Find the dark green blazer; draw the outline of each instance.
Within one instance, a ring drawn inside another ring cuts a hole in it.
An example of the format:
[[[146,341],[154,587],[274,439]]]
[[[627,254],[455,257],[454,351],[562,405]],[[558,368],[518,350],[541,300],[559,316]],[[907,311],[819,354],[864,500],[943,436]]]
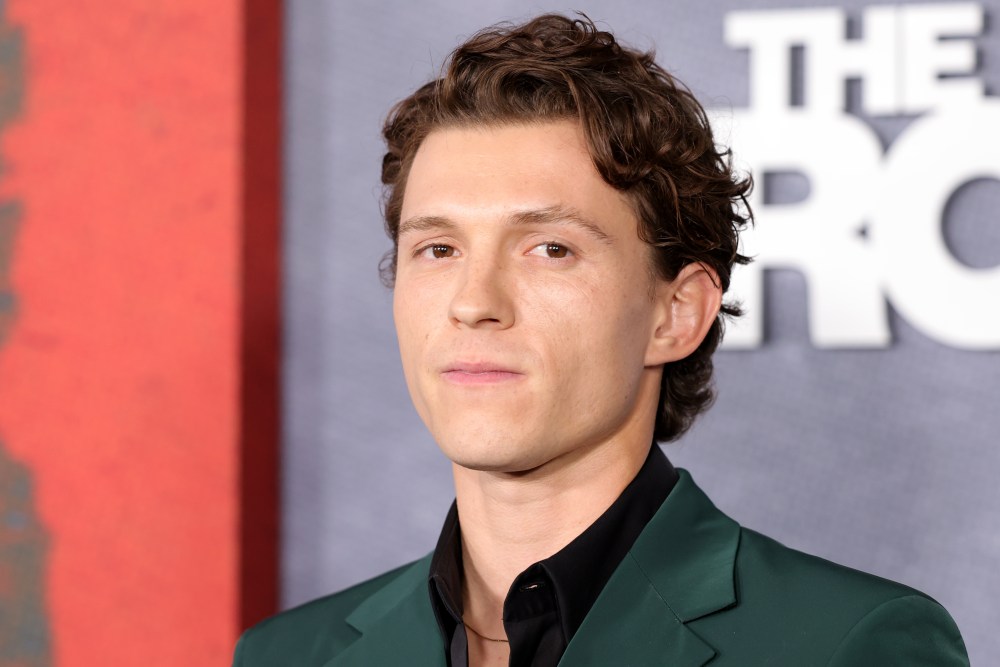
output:
[[[716,509],[686,471],[680,470],[680,480],[611,578],[568,646],[560,665],[605,667],[632,666],[712,667],[757,665],[862,667],[871,666],[969,665],[963,641],[951,617],[938,603],[913,589],[798,552],[741,526]],[[236,647],[235,667],[340,667],[445,666],[445,648],[431,608],[428,587],[429,556],[357,586],[274,616],[246,632]]]

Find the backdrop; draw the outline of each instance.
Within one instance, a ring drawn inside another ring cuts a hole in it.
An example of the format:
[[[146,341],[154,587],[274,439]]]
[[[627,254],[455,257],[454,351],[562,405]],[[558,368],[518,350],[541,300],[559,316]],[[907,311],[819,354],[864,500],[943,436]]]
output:
[[[0,666],[228,665],[239,632],[277,607],[278,318],[281,46],[283,7],[279,0],[66,3],[61,0],[0,1]]]
[[[895,5],[876,9],[855,0],[814,12],[818,2],[581,2],[574,7],[514,1],[351,4],[290,1],[287,11],[283,572],[283,603],[286,607],[341,588],[430,551],[453,495],[449,468],[411,407],[400,370],[391,315],[391,294],[378,283],[377,262],[388,248],[379,213],[380,126],[390,105],[433,76],[455,44],[485,25],[549,10],[582,10],[634,46],[657,49],[659,62],[688,84],[706,105],[719,111],[720,136],[734,141],[738,159],[757,171],[758,231],[746,242],[760,262],[737,279],[751,318],[717,357],[718,402],[682,441],[665,447],[673,462],[688,469],[724,512],[790,546],[915,586],[937,598],[955,615],[975,664],[1000,664],[999,496],[997,492],[1000,373],[1000,225],[1000,146],[994,151],[1000,122],[991,95],[1000,81],[1000,44],[990,20],[1000,18],[1000,2]]]

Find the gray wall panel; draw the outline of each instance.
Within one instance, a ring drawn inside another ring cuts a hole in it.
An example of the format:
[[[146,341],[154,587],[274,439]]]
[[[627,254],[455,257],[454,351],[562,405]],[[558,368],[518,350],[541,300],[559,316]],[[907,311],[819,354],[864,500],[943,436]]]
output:
[[[525,2],[321,3],[292,0],[288,5],[286,213],[285,520],[283,587],[286,606],[342,587],[430,551],[453,493],[449,468],[410,406],[398,361],[388,292],[379,284],[376,266],[389,245],[382,232],[379,206],[380,124],[391,104],[431,76],[458,41],[488,23],[566,6]],[[949,607],[966,637],[975,664],[1000,664],[1000,608],[994,600],[1000,592],[1000,497],[994,482],[1000,469],[1000,409],[1000,351],[971,352],[940,345],[893,313],[894,342],[888,349],[837,351],[815,349],[808,337],[805,282],[798,273],[778,270],[767,275],[767,344],[756,350],[718,354],[718,403],[682,441],[666,448],[674,462],[688,468],[721,508],[742,522],[795,547],[917,586]],[[707,106],[746,105],[748,54],[724,46],[721,21],[729,9],[818,6],[819,2],[587,2],[577,5],[633,45],[657,47],[660,62],[690,85]],[[958,255],[981,267],[1000,265],[999,187],[994,183],[975,188],[955,202],[947,232]],[[993,91],[1000,90],[1000,47],[992,26],[980,43],[984,76]],[[883,118],[871,122],[888,145],[913,119]],[[1000,16],[1000,0],[983,3],[994,23]],[[840,2],[849,11],[867,6],[859,2]]]

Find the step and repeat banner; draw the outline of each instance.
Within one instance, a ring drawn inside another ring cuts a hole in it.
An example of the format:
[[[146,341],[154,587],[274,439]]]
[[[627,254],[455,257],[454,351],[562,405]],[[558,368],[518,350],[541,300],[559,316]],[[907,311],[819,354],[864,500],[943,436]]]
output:
[[[282,603],[290,607],[431,551],[453,494],[449,467],[411,408],[399,364],[391,315],[391,295],[378,281],[377,263],[388,248],[379,212],[380,126],[390,105],[436,74],[451,49],[478,29],[501,20],[520,20],[540,12],[581,10],[635,47],[657,50],[659,62],[689,85],[710,112],[719,140],[732,145],[737,162],[754,173],[757,226],[743,240],[756,262],[735,274],[733,292],[748,310],[717,357],[718,402],[687,436],[664,449],[734,518],[791,546],[915,586],[944,603],[963,630],[974,664],[1000,664],[1000,573],[1000,496],[995,481],[1000,470],[1000,91],[1000,1],[877,4],[860,2],[590,2],[569,6],[522,2],[388,2],[367,6],[294,0],[286,4],[284,472]]]
[[[279,245],[281,5],[273,0],[73,3],[62,0],[0,1],[0,667],[203,666],[228,664],[240,630],[277,608],[278,306]]]

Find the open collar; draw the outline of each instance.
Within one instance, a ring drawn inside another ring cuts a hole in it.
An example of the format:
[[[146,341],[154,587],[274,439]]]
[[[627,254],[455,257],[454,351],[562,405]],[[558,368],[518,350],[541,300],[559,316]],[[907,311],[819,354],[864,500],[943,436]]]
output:
[[[714,658],[715,650],[684,624],[736,604],[734,570],[740,532],[739,525],[719,511],[682,468],[679,481],[608,582],[559,662],[567,667],[582,665],[671,665],[675,667],[699,667]],[[346,620],[362,635],[324,667],[346,667],[359,665],[445,667],[445,650],[430,602],[427,586],[430,555],[408,569],[357,607]]]

